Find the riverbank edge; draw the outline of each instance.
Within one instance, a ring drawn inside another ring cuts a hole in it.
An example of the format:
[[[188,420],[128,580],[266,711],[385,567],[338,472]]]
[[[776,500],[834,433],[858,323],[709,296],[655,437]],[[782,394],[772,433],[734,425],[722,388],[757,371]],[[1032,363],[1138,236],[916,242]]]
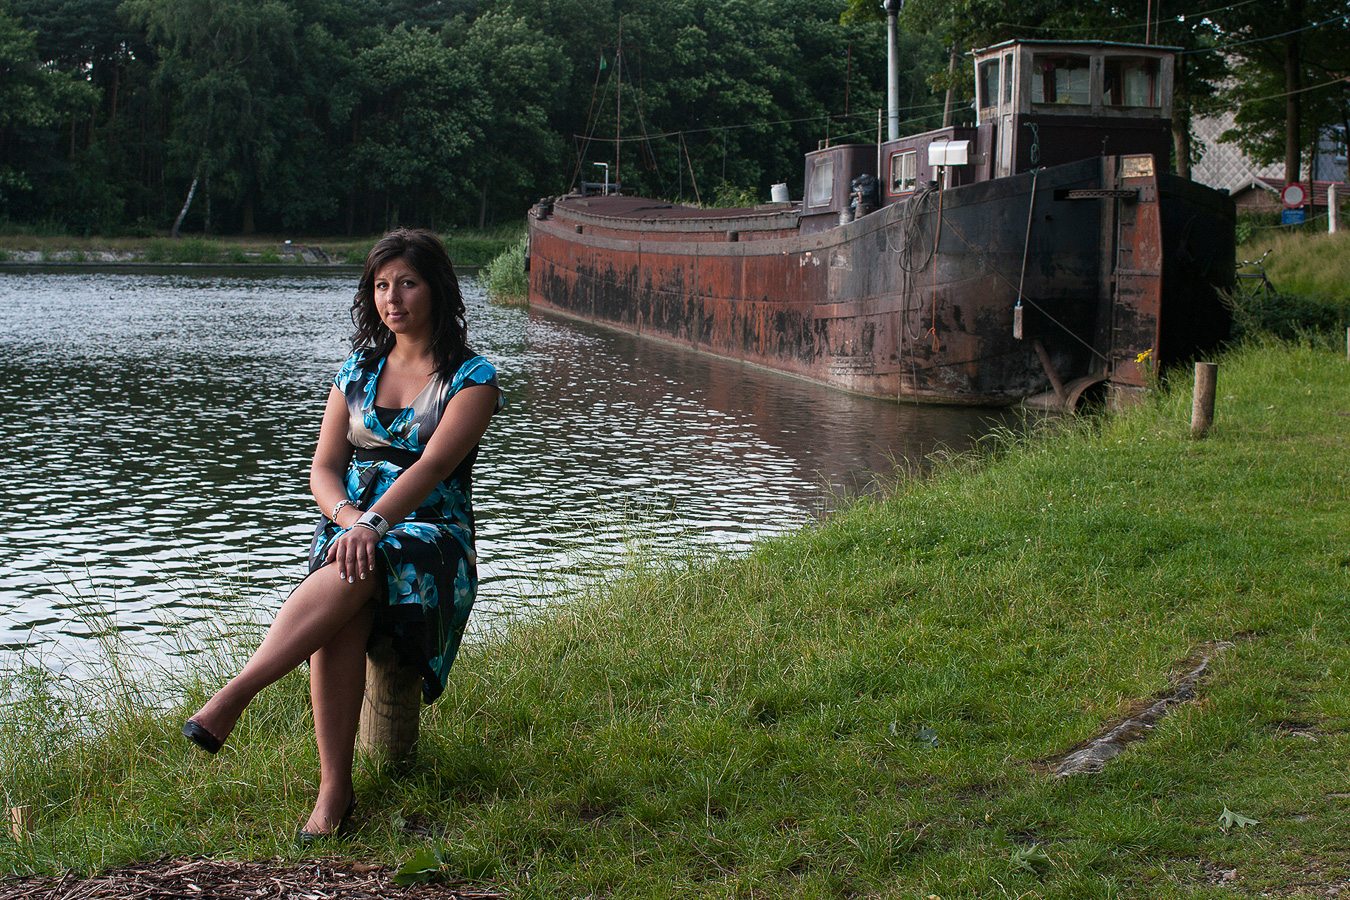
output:
[[[1141,408],[1026,438],[999,435],[977,456],[952,458],[923,480],[901,477],[892,496],[862,500],[824,524],[765,542],[745,557],[644,560],[592,586],[580,599],[464,649],[445,699],[425,712],[419,757],[403,772],[365,766],[357,780],[364,810],[352,837],[328,852],[397,864],[420,848],[435,848],[444,875],[497,886],[510,896],[861,896],[1230,897],[1297,885],[1326,890],[1350,882],[1343,761],[1350,749],[1350,663],[1344,542],[1350,371],[1339,349],[1258,346],[1223,356],[1215,431],[1203,442],[1188,438],[1189,384],[1183,372]],[[297,855],[288,838],[312,798],[314,761],[301,673],[257,701],[221,759],[206,760],[175,734],[180,719],[138,707],[126,684],[109,693],[94,742],[74,740],[39,689],[4,724],[6,799],[36,805],[34,832],[24,843],[0,845],[5,871],[97,870],[124,860],[204,852],[242,859]],[[1194,703],[1180,704],[1099,775],[1055,780],[1046,765],[1156,693],[1200,647],[1219,648]],[[179,672],[189,710],[220,675]],[[216,667],[228,672],[250,638],[234,634]]]

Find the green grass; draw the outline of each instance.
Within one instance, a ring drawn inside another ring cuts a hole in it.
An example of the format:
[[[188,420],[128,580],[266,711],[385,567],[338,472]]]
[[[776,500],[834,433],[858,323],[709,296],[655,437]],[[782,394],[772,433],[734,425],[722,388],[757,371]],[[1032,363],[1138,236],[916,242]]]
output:
[[[1350,232],[1343,231],[1335,234],[1292,234],[1263,232],[1238,248],[1238,259],[1256,260],[1266,251],[1271,250],[1264,265],[1268,277],[1280,292],[1299,295],[1317,301],[1350,308]]]
[[[512,897],[876,897],[1213,898],[1302,890],[1315,897],[1350,877],[1350,627],[1346,530],[1350,372],[1343,346],[1250,344],[1221,357],[1216,424],[1206,440],[1189,439],[1190,383],[1175,371],[1154,401],[1107,420],[1078,419],[1023,439],[1006,432],[921,479],[902,478],[891,495],[862,500],[818,526],[765,542],[741,558],[639,559],[559,605],[465,648],[444,698],[423,713],[419,755],[403,772],[364,764],[357,776],[362,805],[353,837],[320,851],[397,864],[430,847],[443,854],[448,873],[498,887]],[[182,719],[233,665],[251,633],[216,644],[214,665],[77,686],[34,670],[16,673],[17,702],[0,712],[0,779],[8,805],[34,805],[38,829],[27,844],[0,842],[0,868],[9,872],[80,870],[167,854],[297,858],[291,835],[313,801],[316,765],[302,673],[260,696],[219,758],[207,758],[176,735]],[[1180,706],[1099,774],[1054,780],[1042,765],[1166,686],[1198,646],[1224,642],[1196,702]],[[136,683],[168,690],[181,706],[165,716],[137,694]],[[1223,829],[1224,808],[1258,823]]]
[[[496,303],[508,306],[528,306],[529,300],[528,276],[525,267],[525,258],[528,245],[528,235],[522,235],[517,241],[491,261],[485,269],[485,282],[489,298]]]
[[[463,229],[445,232],[441,235],[454,266],[480,268],[488,265],[496,258],[519,241],[525,225],[521,222],[482,230]]]

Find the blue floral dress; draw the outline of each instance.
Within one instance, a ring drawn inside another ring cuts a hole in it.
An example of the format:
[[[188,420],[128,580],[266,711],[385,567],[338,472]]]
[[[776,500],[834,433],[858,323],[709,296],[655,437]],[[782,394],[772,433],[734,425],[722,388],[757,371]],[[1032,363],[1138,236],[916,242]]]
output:
[[[416,510],[389,530],[378,546],[378,560],[386,578],[387,604],[377,607],[373,635],[389,634],[403,663],[417,668],[423,677],[423,699],[429,703],[442,693],[476,596],[477,583],[471,474],[478,452],[477,446]],[[347,359],[333,382],[344,393],[349,411],[348,440],[356,450],[346,475],[347,494],[361,509],[369,509],[404,469],[419,459],[452,396],[468,384],[497,384],[495,368],[479,355],[471,358],[448,380],[436,375],[410,405],[402,409],[376,407],[374,401],[385,357],[360,348]],[[344,530],[324,517],[315,532],[308,561],[311,573],[323,565],[328,544]]]

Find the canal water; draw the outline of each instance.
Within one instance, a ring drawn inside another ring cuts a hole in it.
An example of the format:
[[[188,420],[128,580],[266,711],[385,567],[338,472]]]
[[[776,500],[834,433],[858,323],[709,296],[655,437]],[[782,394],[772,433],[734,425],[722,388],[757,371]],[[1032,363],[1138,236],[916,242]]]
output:
[[[0,476],[0,672],[30,661],[61,671],[109,631],[154,656],[190,652],[193,627],[269,616],[301,574],[317,511],[307,491],[308,465],[328,384],[346,354],[353,274],[238,275],[227,271],[193,270],[152,273],[0,273],[0,412],[5,446]],[[471,342],[498,367],[507,405],[484,439],[475,481],[482,589],[471,632],[527,612],[638,552],[741,551],[760,536],[799,526],[940,445],[959,450],[1000,420],[996,412],[916,407],[866,399],[604,329],[488,304],[478,282],[465,279]]]

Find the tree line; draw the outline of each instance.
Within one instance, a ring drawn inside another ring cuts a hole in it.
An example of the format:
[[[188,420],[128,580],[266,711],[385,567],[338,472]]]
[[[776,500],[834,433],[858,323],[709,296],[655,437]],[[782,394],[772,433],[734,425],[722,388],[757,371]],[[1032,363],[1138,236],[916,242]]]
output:
[[[176,226],[191,232],[372,233],[401,222],[441,229],[516,221],[533,200],[606,175],[636,193],[708,203],[764,198],[771,183],[799,181],[802,152],[829,140],[873,140],[885,92],[885,36],[874,0],[0,0],[0,222],[86,233],[152,233]],[[1307,147],[1309,133],[1345,119],[1346,87],[1312,87],[1346,72],[1346,27],[1331,0],[1243,0],[1216,12],[1190,0],[1156,18],[1148,0],[1112,4],[1055,0],[909,0],[903,12],[901,102],[905,131],[937,127],[946,107],[968,106],[971,76],[961,51],[1011,37],[1071,37],[1141,41],[1147,19],[1153,41],[1183,47],[1178,150],[1182,168],[1192,152],[1184,145],[1189,113],[1240,103],[1238,139],[1259,157]],[[1291,102],[1298,109],[1293,137],[1283,130]]]

